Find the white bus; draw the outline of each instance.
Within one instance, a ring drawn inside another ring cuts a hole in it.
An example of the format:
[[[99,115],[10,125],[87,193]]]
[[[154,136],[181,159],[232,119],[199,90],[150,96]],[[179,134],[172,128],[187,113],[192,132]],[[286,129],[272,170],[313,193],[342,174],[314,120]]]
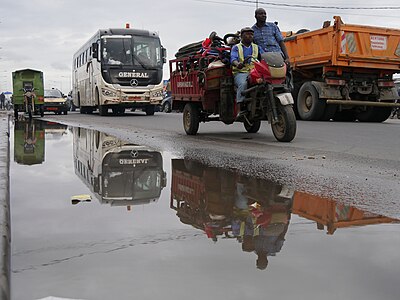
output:
[[[162,47],[158,33],[143,30],[122,28],[120,29],[108,29],[100,30],[76,52],[73,58],[72,78],[74,106],[80,107],[80,113],[91,113],[98,108],[99,115],[107,115],[110,108],[114,115],[122,114],[126,109],[142,109],[148,115],[154,115],[155,107],[161,104],[163,96],[163,83],[162,79],[163,65],[166,61],[166,50]]]

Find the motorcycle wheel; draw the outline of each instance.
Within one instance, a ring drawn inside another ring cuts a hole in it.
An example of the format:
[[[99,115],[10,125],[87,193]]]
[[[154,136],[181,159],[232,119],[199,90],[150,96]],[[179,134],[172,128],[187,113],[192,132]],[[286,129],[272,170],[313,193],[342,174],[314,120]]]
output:
[[[28,105],[28,111],[29,119],[32,119],[32,109],[31,105]]]
[[[271,127],[274,135],[276,139],[280,142],[289,142],[293,140],[296,134],[296,118],[292,106],[289,105],[283,106],[278,102],[278,108],[277,106],[278,114],[278,122],[274,124],[271,121]]]
[[[183,113],[183,123],[184,129],[187,135],[196,135],[198,131],[199,127],[200,117],[199,111],[196,105],[192,103],[187,103],[184,108]]]
[[[243,123],[245,128],[248,133],[257,133],[259,130],[261,125],[261,121],[259,120],[255,121],[251,124],[246,120],[245,119]]]

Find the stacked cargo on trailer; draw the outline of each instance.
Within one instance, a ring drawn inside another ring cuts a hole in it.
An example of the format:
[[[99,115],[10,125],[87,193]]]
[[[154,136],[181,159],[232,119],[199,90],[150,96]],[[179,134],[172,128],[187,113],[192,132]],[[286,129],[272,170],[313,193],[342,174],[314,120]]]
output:
[[[400,30],[395,29],[358,25],[344,24],[339,16],[334,16],[334,26],[330,26],[329,22],[325,22],[322,29],[311,31],[301,30],[295,35],[287,35],[285,42],[290,57],[293,70],[294,88],[292,92],[294,97],[298,116],[304,120],[322,120],[353,121],[357,119],[363,122],[383,122],[388,118],[393,107],[400,106],[395,102],[399,98],[394,85],[393,74],[400,72]]]

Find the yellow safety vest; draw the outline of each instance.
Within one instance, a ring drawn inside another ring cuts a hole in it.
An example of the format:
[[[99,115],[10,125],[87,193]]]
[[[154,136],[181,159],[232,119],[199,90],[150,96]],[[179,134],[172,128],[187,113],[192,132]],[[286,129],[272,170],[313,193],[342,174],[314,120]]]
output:
[[[254,68],[254,62],[258,57],[258,45],[254,43],[251,43],[252,49],[252,57],[249,63],[246,63],[242,69],[238,69],[237,67],[233,66],[232,65],[232,70],[233,74],[240,73],[246,73],[250,72],[250,70]],[[244,62],[244,55],[243,46],[245,46],[241,43],[239,43],[238,45],[237,43],[238,50],[239,62]]]

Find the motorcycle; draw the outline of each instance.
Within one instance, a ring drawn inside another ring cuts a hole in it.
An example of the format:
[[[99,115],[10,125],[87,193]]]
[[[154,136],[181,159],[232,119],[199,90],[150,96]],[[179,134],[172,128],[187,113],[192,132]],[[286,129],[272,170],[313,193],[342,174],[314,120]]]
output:
[[[36,100],[34,100],[36,96],[34,92],[35,89],[30,87],[24,87],[23,90],[24,94],[24,99],[25,113],[28,114],[30,120],[31,118],[32,120],[32,114],[34,113],[35,105],[34,106],[35,101]]]
[[[239,115],[238,120],[243,119],[245,129],[249,132],[257,132],[261,124],[261,120],[267,120],[271,124],[271,128],[276,139],[282,142],[289,142],[294,139],[296,132],[296,119],[293,107],[294,101],[290,92],[289,81],[287,77],[287,67],[280,53],[269,52],[261,54],[261,61],[254,61],[254,68],[250,71],[248,79],[248,89],[242,92],[245,97],[244,104],[245,108],[244,112]]]

